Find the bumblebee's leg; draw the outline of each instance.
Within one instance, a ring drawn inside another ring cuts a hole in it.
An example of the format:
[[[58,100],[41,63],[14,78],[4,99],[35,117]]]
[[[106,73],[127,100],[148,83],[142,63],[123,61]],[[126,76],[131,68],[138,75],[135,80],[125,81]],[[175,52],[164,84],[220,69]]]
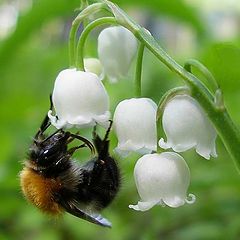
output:
[[[92,153],[96,152],[95,151],[93,144],[91,142],[85,138],[80,136],[81,135],[73,134],[71,132],[70,136],[70,140],[71,138],[74,139],[72,140],[77,139],[83,142],[88,146]]]
[[[98,152],[98,158],[94,161],[92,170],[90,176],[90,188],[93,193],[97,196],[102,207],[105,207],[112,201],[118,190],[120,185],[120,172],[118,167],[114,159],[110,156],[108,151],[109,145],[109,140],[107,140],[112,124],[112,120],[109,127],[106,132],[105,136],[103,140],[96,134],[93,133],[93,137],[95,134],[94,143],[96,148]]]
[[[106,141],[108,138],[110,131],[111,130],[113,121],[111,120],[109,120],[110,124],[109,122],[109,126],[105,134],[103,141]],[[92,132],[93,138],[93,140],[97,139],[99,137],[96,132],[96,130],[97,126],[95,125],[93,129],[93,134]]]
[[[86,144],[82,144],[82,145],[74,147],[71,148],[67,151],[70,156],[73,155],[74,152],[79,149],[82,148],[86,147]]]
[[[107,140],[112,126],[112,120],[109,120],[110,123],[108,128],[106,132],[103,141],[96,132],[96,126],[94,127],[92,135],[93,135],[93,140],[95,147],[97,150],[99,156],[101,157],[103,154],[103,156],[108,155],[108,153],[109,141]]]
[[[43,143],[49,140],[49,139],[60,131],[61,131],[63,130],[59,129],[57,130],[46,138],[42,141],[41,142]]]
[[[67,144],[71,143],[75,138],[75,136],[71,136],[71,133],[70,136],[67,141]],[[79,135],[79,131],[75,133],[75,135]]]

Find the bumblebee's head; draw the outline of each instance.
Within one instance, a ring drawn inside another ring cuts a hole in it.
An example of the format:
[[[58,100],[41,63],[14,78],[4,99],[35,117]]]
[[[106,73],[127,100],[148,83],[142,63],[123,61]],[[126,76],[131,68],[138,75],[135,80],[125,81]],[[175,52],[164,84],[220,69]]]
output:
[[[58,161],[63,155],[67,153],[67,145],[69,136],[69,132],[59,131],[42,140],[36,139],[33,143],[30,148],[29,157],[31,162],[40,167],[47,167]]]

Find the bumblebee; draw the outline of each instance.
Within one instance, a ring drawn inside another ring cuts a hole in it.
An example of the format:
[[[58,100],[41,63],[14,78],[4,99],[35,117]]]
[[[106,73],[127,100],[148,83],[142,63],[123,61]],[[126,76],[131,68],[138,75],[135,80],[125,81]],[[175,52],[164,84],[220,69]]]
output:
[[[29,150],[29,159],[25,161],[23,170],[20,173],[20,183],[24,197],[28,200],[43,212],[52,215],[59,215],[64,212],[66,212],[90,222],[96,224],[106,227],[111,227],[111,223],[100,215],[99,212],[110,204],[118,192],[120,183],[120,173],[116,162],[109,154],[109,142],[108,137],[111,127],[112,121],[102,140],[96,133],[96,126],[93,132],[93,145],[91,142],[77,134],[62,130],[58,130],[51,135],[47,136],[44,133],[50,125],[49,118],[46,116],[39,130],[35,136],[32,144]],[[87,145],[93,151],[95,147],[97,153],[95,157],[83,165],[81,165],[71,158],[75,151]],[[68,144],[76,139],[84,143],[69,149]]]

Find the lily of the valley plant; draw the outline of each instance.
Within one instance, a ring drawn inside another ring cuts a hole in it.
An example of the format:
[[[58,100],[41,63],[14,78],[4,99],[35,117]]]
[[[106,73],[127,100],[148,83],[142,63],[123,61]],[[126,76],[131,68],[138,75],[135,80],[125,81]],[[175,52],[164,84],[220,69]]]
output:
[[[137,24],[122,10],[110,1],[100,0],[95,3],[83,8],[73,22],[69,39],[69,50],[70,66],[59,73],[56,79],[52,96],[54,111],[49,111],[49,117],[56,128],[70,128],[74,127],[81,128],[91,127],[97,124],[108,126],[109,119],[113,119],[113,129],[118,141],[114,151],[125,158],[134,151],[142,155],[135,165],[134,176],[140,200],[136,205],[128,205],[132,210],[145,211],[156,205],[167,206],[175,208],[195,201],[195,196],[187,191],[190,184],[190,171],[186,162],[179,153],[194,148],[197,154],[206,159],[217,156],[215,141],[218,135],[239,169],[240,157],[240,134],[230,117],[224,105],[222,93],[216,81],[206,67],[196,60],[187,60],[183,67],[178,64],[163,50],[155,39],[151,36],[150,32]],[[183,79],[183,86],[169,90],[159,101],[158,105],[149,98],[141,96],[141,76],[144,48],[146,48],[158,58],[161,64],[165,65]],[[114,82],[116,87],[120,78],[128,76],[128,71],[135,61],[136,63],[136,73],[134,81],[135,91],[131,99],[124,99],[118,103],[114,112],[110,114],[109,107],[111,100],[104,85],[106,81]],[[84,53],[86,38],[92,30],[101,25],[105,25],[98,37],[97,57],[85,58]],[[195,76],[191,72],[191,66],[195,66],[214,87],[211,91]],[[83,31],[78,40],[77,33],[79,26],[84,22]],[[106,17],[96,18],[98,11],[103,17],[107,9],[108,13]],[[159,136],[160,128],[164,131],[165,135]]]

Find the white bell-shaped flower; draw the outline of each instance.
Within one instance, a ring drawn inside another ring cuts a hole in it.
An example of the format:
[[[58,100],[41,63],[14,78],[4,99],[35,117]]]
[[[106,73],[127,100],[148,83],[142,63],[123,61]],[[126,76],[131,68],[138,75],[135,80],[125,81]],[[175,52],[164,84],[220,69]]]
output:
[[[103,80],[104,76],[103,66],[102,65],[99,59],[95,58],[84,58],[84,65],[86,72],[91,72],[95,74],[99,77],[100,80]]]
[[[52,96],[53,104],[55,110],[56,116],[52,115],[51,109],[48,114],[52,124],[58,129],[63,128],[67,128],[76,127],[80,128],[85,127],[92,126],[98,123],[102,125],[106,125],[110,117],[109,106],[109,100],[108,95],[102,83],[96,75],[92,73],[88,72],[79,71],[75,69],[67,69],[60,72],[56,79]]]
[[[217,158],[215,143],[216,138],[217,134],[212,124],[203,110],[197,101],[191,97],[187,95],[177,95],[168,102],[164,110],[162,120],[163,128],[166,134],[167,142],[165,143],[163,139],[159,139],[159,147],[166,149],[171,148],[177,152],[182,152],[195,147],[197,153],[206,159],[210,159],[210,155]]]
[[[121,101],[116,108],[113,119],[113,124],[118,140],[118,147],[114,150],[123,156],[127,156],[129,152],[134,151],[143,154],[149,153],[157,150],[157,141],[156,118],[156,114],[157,106],[151,99],[145,98],[134,98],[125,100]]]
[[[129,205],[129,208],[139,211],[144,211],[148,210],[154,206],[157,205],[167,206],[175,208],[183,205],[186,203],[190,204],[195,202],[195,197],[192,193],[187,196],[187,190],[189,186],[190,180],[190,172],[188,167],[185,161],[179,154],[172,152],[163,152],[165,153],[157,154],[159,153],[145,155],[138,160],[135,166],[134,172],[134,176],[136,185],[141,201],[139,201],[137,205]]]
[[[105,28],[99,35],[98,40],[98,55],[101,62],[103,66],[105,74],[106,74],[111,82],[116,82],[118,78],[126,76],[128,72],[130,65],[137,50],[137,41],[134,35],[127,29],[121,26],[116,26],[112,27]]]

